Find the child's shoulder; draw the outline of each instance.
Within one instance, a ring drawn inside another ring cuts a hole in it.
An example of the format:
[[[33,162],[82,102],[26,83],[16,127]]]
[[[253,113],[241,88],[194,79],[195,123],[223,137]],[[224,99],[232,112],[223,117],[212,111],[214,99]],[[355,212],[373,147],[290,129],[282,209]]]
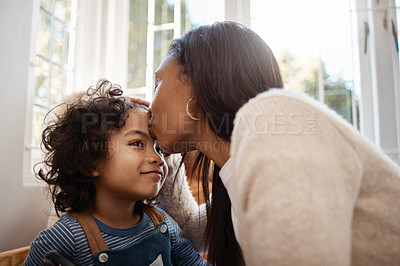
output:
[[[42,231],[41,231],[39,235],[53,235],[66,236],[72,240],[80,236],[84,233],[82,228],[79,223],[75,218],[70,215],[66,213],[66,214],[61,215],[59,219],[50,227],[47,228]]]
[[[162,209],[158,207],[156,207],[157,211],[158,209],[164,217],[168,227],[170,231],[170,233],[175,234],[177,234],[181,233],[181,229],[177,223],[167,212]]]
[[[167,212],[160,208],[156,206],[155,207],[156,209],[161,212],[161,213],[164,217],[166,221],[171,221],[175,223],[176,223],[175,221]]]
[[[62,215],[59,220],[55,222],[52,226],[45,229],[40,232],[31,243],[28,257],[26,261],[26,265],[39,265],[42,263],[44,254],[50,250],[56,250],[60,252],[70,258],[73,257],[76,246],[76,233],[74,227],[74,222],[69,215]]]
[[[62,215],[61,215],[59,220],[55,223],[58,223],[68,227],[72,230],[76,229],[81,228],[81,227],[79,223],[76,219],[76,218],[67,213],[66,213]]]
[[[39,236],[54,235],[66,235],[70,237],[73,237],[78,234],[82,231],[81,227],[77,220],[71,216],[67,214],[63,214],[52,226],[47,228],[43,230],[39,233]]]

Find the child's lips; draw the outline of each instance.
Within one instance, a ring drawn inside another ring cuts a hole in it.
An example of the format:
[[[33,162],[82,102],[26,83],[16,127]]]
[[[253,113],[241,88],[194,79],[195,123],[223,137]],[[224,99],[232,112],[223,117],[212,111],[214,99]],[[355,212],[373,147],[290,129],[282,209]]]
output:
[[[161,180],[163,176],[163,172],[159,170],[150,170],[152,171],[143,172],[142,174],[150,176],[154,178],[156,182]]]

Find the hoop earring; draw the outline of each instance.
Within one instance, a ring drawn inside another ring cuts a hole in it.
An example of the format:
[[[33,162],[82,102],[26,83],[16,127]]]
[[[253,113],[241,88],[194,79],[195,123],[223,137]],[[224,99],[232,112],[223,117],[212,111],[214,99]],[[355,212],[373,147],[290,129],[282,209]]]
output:
[[[186,105],[186,112],[189,117],[193,120],[197,121],[201,120],[201,118],[197,118],[190,114],[189,110],[189,106],[190,102],[194,100],[196,98],[192,97],[191,100],[190,98]]]

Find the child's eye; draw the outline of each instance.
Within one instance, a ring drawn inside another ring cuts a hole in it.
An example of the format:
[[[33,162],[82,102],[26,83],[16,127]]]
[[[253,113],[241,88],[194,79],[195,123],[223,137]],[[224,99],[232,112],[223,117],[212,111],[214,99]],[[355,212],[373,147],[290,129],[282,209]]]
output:
[[[128,144],[131,146],[143,147],[144,145],[142,141],[134,141]]]

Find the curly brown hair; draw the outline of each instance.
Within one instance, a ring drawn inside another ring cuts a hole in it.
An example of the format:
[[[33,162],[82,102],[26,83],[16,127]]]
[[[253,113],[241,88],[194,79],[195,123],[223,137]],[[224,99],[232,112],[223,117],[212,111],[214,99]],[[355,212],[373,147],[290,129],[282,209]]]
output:
[[[36,176],[48,184],[56,213],[86,210],[93,206],[96,192],[92,170],[100,163],[107,158],[109,138],[116,130],[123,127],[128,116],[128,111],[133,108],[143,108],[147,111],[147,107],[132,102],[123,96],[121,87],[106,80],[100,80],[96,85],[91,87],[75,101],[65,103],[60,105],[64,111],[55,115],[55,117],[44,130],[42,134],[42,149],[45,154],[44,160],[38,164],[44,165],[39,171],[35,171]]]

